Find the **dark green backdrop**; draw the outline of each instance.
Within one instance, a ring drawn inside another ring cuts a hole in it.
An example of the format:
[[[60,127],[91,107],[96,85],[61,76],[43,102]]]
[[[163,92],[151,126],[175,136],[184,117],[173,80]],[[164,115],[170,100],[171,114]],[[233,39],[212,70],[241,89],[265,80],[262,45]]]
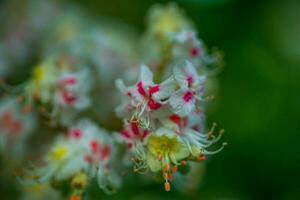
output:
[[[197,193],[189,197],[183,196],[175,192],[165,193],[161,185],[141,185],[131,180],[117,195],[107,197],[101,193],[99,199],[157,199],[242,199],[300,199],[300,189],[299,185],[300,175],[300,162],[299,139],[298,135],[300,127],[300,93],[300,1],[287,0],[283,1],[241,0],[182,0],[177,2],[181,6],[197,25],[200,37],[210,46],[216,46],[225,52],[225,68],[218,77],[220,87],[215,106],[209,113],[209,122],[216,121],[227,131],[224,138],[229,144],[226,149],[207,162],[207,172]],[[146,0],[77,0],[83,9],[92,15],[110,15],[134,26],[141,31],[144,29],[144,16],[148,8],[158,1]]]

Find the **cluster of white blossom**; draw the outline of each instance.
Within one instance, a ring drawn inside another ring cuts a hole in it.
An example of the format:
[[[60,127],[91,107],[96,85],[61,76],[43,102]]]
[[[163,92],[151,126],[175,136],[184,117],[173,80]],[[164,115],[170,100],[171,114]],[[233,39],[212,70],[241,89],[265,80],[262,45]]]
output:
[[[143,65],[141,66],[139,79],[136,84],[126,87],[121,80],[117,80],[117,85],[123,95],[123,103],[117,108],[117,112],[125,121],[125,127],[121,134],[121,136],[135,156],[135,171],[143,171],[149,169],[154,172],[161,171],[165,181],[165,187],[168,192],[170,187],[169,181],[172,180],[172,175],[177,172],[177,168],[182,165],[186,165],[186,160],[199,161],[205,160],[205,156],[219,152],[224,146],[215,151],[210,151],[206,149],[219,140],[223,132],[222,129],[218,137],[212,135],[213,130],[205,132],[204,121],[204,93],[205,75],[200,76],[190,62],[186,61],[181,65],[175,67],[171,76],[161,83],[157,84],[153,82],[153,74],[147,66]]]
[[[209,148],[219,140],[224,130],[214,135],[215,124],[208,130],[205,124],[206,103],[210,98],[208,90],[212,73],[221,65],[222,55],[217,50],[210,52],[198,36],[195,28],[183,11],[174,4],[163,6],[158,5],[150,9],[148,16],[147,30],[141,37],[129,26],[110,20],[95,21],[87,17],[78,8],[64,6],[54,2],[33,0],[23,2],[26,15],[19,22],[23,31],[11,29],[7,23],[3,30],[13,38],[1,38],[5,47],[0,44],[0,67],[1,83],[0,118],[0,151],[5,159],[13,158],[21,162],[29,155],[40,157],[33,159],[18,177],[23,186],[23,194],[21,199],[38,199],[51,198],[60,199],[66,194],[71,200],[80,199],[87,193],[89,186],[96,180],[101,188],[109,194],[121,187],[124,170],[128,170],[128,161],[133,160],[134,172],[145,173],[149,171],[160,174],[164,182],[165,190],[170,192],[172,179],[177,186],[185,180],[192,179],[195,173],[200,174],[206,156],[220,152],[226,143],[214,151]],[[31,71],[30,77],[19,86],[8,85],[14,73]],[[182,173],[189,166],[192,176]],[[61,193],[56,191],[65,188],[66,183],[68,190]],[[27,32],[30,28],[33,33]],[[28,69],[34,63],[38,63]]]

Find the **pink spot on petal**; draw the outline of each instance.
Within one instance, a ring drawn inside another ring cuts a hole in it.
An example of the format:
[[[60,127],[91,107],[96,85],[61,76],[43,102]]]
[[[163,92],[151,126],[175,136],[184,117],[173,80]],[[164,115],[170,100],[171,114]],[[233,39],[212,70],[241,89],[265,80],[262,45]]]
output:
[[[170,120],[181,128],[183,128],[187,126],[188,121],[186,117],[183,118],[178,116],[179,115],[171,115],[169,118]]]
[[[154,86],[150,86],[149,89],[149,95],[152,96],[152,94],[153,94],[159,91],[160,90],[160,86],[158,85]]]
[[[149,136],[149,131],[145,130],[143,133],[142,138],[143,140]]]
[[[111,150],[109,145],[105,145],[105,147],[101,150],[100,155],[100,160],[105,160],[109,158],[111,153]]]
[[[143,96],[146,96],[146,92],[143,87],[143,85],[141,81],[139,81],[137,85],[137,89],[139,93]]]
[[[128,131],[125,130],[121,132],[121,136],[126,139],[130,139],[131,137],[131,136]]]
[[[92,157],[88,155],[84,156],[84,161],[89,164],[91,164],[93,161]]]
[[[192,75],[188,76],[186,80],[187,80],[188,84],[188,87],[191,87],[193,85],[194,81],[193,77],[191,76]]]
[[[178,125],[180,125],[181,118],[177,115],[171,115],[169,118],[172,122]]]
[[[73,85],[77,83],[77,79],[73,77],[68,77],[70,78],[65,78],[63,81],[64,84],[69,85]]]
[[[190,51],[190,55],[191,57],[195,57],[199,56],[200,52],[199,53],[199,49],[194,47],[195,48],[191,48]]]
[[[132,149],[133,145],[134,144],[131,143],[127,144],[128,149]]]
[[[152,110],[156,110],[160,108],[161,106],[161,104],[156,102],[152,99],[149,99],[148,103],[148,107]]]
[[[140,132],[138,127],[137,122],[131,122],[130,126],[131,124],[131,129],[135,136],[141,135],[140,134]]]
[[[80,139],[82,137],[82,133],[80,129],[75,129],[70,131],[72,132],[70,133],[72,138],[76,139]]]
[[[127,91],[127,94],[130,98],[132,95],[133,94],[129,91]]]
[[[100,147],[100,143],[99,145],[98,141],[94,140],[93,139],[90,143],[90,147],[93,153],[97,153]]]
[[[75,95],[68,91],[64,91],[63,94],[63,99],[64,99],[66,103],[71,105],[75,103],[77,99],[77,97]]]
[[[183,98],[184,102],[187,103],[191,101],[194,97],[193,93],[189,91],[188,91],[184,93]]]

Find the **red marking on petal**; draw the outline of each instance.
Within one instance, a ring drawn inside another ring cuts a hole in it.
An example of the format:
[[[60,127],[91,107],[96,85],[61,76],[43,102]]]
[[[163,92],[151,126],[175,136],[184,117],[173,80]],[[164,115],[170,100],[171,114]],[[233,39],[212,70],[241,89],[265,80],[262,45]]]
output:
[[[190,55],[191,57],[195,57],[199,56],[200,52],[199,49],[194,47],[195,48],[191,48],[190,51]]]
[[[152,99],[149,99],[148,104],[149,108],[152,110],[156,110],[160,108],[161,106],[162,105],[156,102]]]
[[[153,94],[157,92],[160,91],[160,86],[158,85],[154,86],[150,86],[149,88],[149,92],[150,98],[152,95]]]
[[[171,115],[169,118],[171,121],[179,126],[180,126],[181,118],[177,115]]]
[[[172,122],[176,124],[181,128],[183,128],[187,126],[188,121],[187,117],[182,118],[177,115],[171,115],[169,118]]]
[[[133,94],[129,91],[127,91],[127,94],[130,98],[132,95]]]
[[[80,129],[75,129],[71,131],[71,137],[76,139],[80,139],[82,137],[82,133]]]
[[[92,157],[88,155],[84,156],[84,161],[89,164],[91,164],[93,161]]]
[[[192,76],[190,76],[192,75],[188,76],[186,80],[187,80],[188,84],[188,87],[191,87],[193,85],[194,81]]]
[[[105,145],[105,147],[101,150],[100,155],[100,160],[105,160],[109,158],[111,153],[111,150],[109,145]]]
[[[127,144],[128,149],[132,149],[133,145],[134,144],[131,143]]]
[[[137,122],[131,122],[130,126],[131,124],[131,129],[135,136],[141,135],[140,134],[140,132],[138,127]]]
[[[128,131],[125,130],[121,132],[121,136],[126,139],[130,139],[131,137],[131,136]]]
[[[143,132],[142,139],[144,139],[149,136],[149,131],[146,130]]]
[[[146,96],[146,92],[143,87],[143,85],[141,81],[139,81],[137,85],[137,89],[139,93],[143,96]]]
[[[75,95],[68,91],[64,91],[63,94],[63,98],[67,104],[74,104],[76,102],[77,98]]]
[[[193,98],[194,96],[192,92],[188,91],[184,93],[183,98],[184,102],[186,103],[190,102]]]
[[[74,77],[71,77],[63,79],[63,83],[67,85],[73,85],[77,83],[77,79]]]
[[[99,141],[93,140],[90,142],[90,147],[93,153],[97,153],[99,149],[100,145],[98,142]]]

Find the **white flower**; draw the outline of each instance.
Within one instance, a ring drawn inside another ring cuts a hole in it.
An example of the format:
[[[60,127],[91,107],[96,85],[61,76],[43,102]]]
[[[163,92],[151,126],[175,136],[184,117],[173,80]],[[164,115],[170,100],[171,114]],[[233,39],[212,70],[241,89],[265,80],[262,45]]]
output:
[[[148,130],[144,130],[139,127],[138,126],[137,122],[132,122],[126,126],[124,130],[121,131],[120,135],[123,141],[124,141],[128,144],[128,148],[131,149],[136,147],[137,143],[141,143],[144,144],[149,135],[149,131]]]
[[[156,111],[161,108],[163,104],[165,104],[175,89],[176,85],[173,77],[171,77],[160,84],[155,84],[153,81],[153,74],[147,66],[141,65],[139,80],[136,85],[127,87],[119,80],[117,81],[117,85],[119,89],[123,94],[126,98],[123,105],[117,109],[118,113],[122,114],[127,113],[132,119],[140,121],[146,121],[146,124],[148,124],[150,119],[149,120],[151,111]]]
[[[213,51],[211,56],[208,51],[203,42],[199,37],[198,39],[196,32],[194,31],[183,30],[183,31],[173,35],[173,39],[172,52],[174,60],[178,61],[183,60],[189,60],[196,68],[200,68],[200,67],[204,70],[208,69],[207,67],[212,65],[216,65],[220,64],[221,59],[220,61],[221,55],[217,51]]]
[[[91,103],[88,94],[90,90],[91,86],[91,75],[88,69],[84,68],[76,72],[68,72],[62,73],[57,83],[57,88],[55,96],[55,99],[59,105],[63,107],[67,107],[70,106],[75,108],[76,109],[81,110],[88,107]]]
[[[60,58],[61,60],[55,57],[51,57],[34,69],[32,79],[26,84],[25,91],[26,103],[33,104],[41,103],[39,104],[48,114],[53,122],[59,122],[64,125],[68,125],[79,112],[87,108],[91,105],[90,91],[92,86],[93,78],[88,67],[77,67],[69,66],[70,64],[68,58]],[[61,64],[57,61],[63,62]]]
[[[203,159],[203,156],[216,153],[222,150],[223,146],[216,151],[210,151],[206,149],[220,140],[223,132],[222,129],[220,133],[217,138],[213,136],[213,132],[215,128],[215,123],[208,133],[204,131],[204,127],[202,127],[195,123],[197,121],[200,123],[203,123],[201,117],[202,119],[201,113],[192,113],[187,117],[181,117],[177,115],[172,115],[167,119],[162,122],[165,128],[177,135],[188,148],[190,152],[193,157],[200,160]],[[197,116],[198,120],[195,120]]]
[[[186,116],[190,113],[196,109],[196,102],[200,100],[204,100],[202,98],[204,90],[204,85],[206,78],[205,76],[199,76],[197,72],[191,63],[187,61],[185,61],[185,65],[182,67],[175,67],[174,70],[174,75],[175,79],[179,85],[180,89],[173,94],[170,99],[170,104],[172,107],[174,112],[179,115],[182,116]]]
[[[196,33],[192,31],[181,31],[181,32],[174,36],[174,45],[172,49],[172,51],[174,58],[180,60],[184,59],[188,59],[191,62],[197,66],[201,66],[202,65],[201,61],[204,57],[206,54],[202,41],[200,40],[196,37]]]
[[[112,148],[113,146],[113,141],[106,131],[102,129],[87,119],[83,119],[69,128],[68,135],[67,137],[58,137],[55,143],[54,143],[45,157],[45,165],[40,168],[36,168],[31,174],[31,176],[38,177],[38,181],[42,183],[48,182],[53,180],[58,181],[64,181],[69,179],[82,172],[86,174],[91,178],[98,177],[98,181],[101,188],[108,191],[108,186],[112,186],[119,187],[120,183],[119,177],[113,171],[111,164],[112,160],[115,156]],[[119,183],[116,186],[107,182],[107,177],[102,174],[114,174],[113,176],[117,180],[111,180]]]
[[[32,134],[36,127],[36,117],[34,113],[30,112],[24,112],[22,107],[17,101],[17,97],[7,97],[0,100],[0,150],[1,154],[11,158],[16,159],[16,161],[22,160],[22,157],[26,151],[27,141]]]

